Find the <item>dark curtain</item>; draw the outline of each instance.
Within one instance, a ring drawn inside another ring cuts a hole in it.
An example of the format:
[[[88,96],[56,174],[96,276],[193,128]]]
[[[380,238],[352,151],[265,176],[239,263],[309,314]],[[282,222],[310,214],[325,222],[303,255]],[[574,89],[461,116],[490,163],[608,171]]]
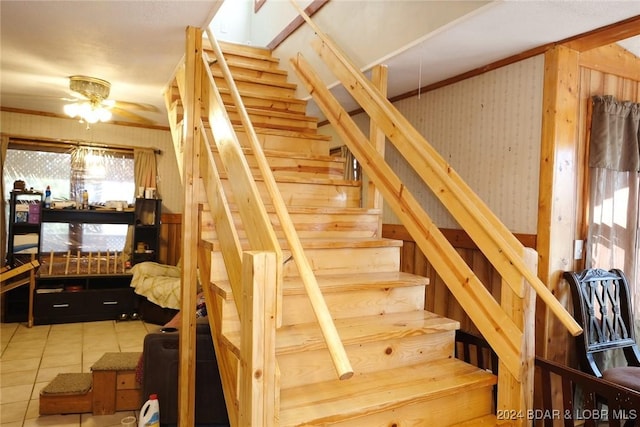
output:
[[[640,318],[640,264],[638,259],[640,254],[639,237],[639,217],[640,207],[639,196],[640,146],[639,142],[640,104],[626,101],[618,101],[612,96],[595,96],[593,100],[593,109],[589,147],[589,165],[590,187],[588,240],[587,251],[587,267],[597,267],[606,269],[619,268],[625,272],[629,280],[637,325]]]

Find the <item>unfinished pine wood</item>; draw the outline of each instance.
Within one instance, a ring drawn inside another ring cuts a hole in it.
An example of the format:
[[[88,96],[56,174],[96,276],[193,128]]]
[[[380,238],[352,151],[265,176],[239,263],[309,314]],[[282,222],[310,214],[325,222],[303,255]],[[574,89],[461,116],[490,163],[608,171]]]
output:
[[[580,53],[579,58],[579,66],[600,71],[604,73],[611,74],[635,81],[640,81],[640,59],[616,43]]]
[[[576,169],[574,149],[577,143],[576,123],[578,110],[578,93],[577,82],[573,77],[579,75],[578,58],[577,52],[562,46],[558,46],[545,53],[545,78],[543,96],[542,136],[540,178],[540,188],[538,220],[538,251],[539,255],[538,274],[547,284],[558,300],[568,306],[569,288],[560,286],[562,272],[569,268],[566,261],[573,258],[572,245],[567,243],[574,241],[575,221],[575,194],[579,193],[576,186],[575,175]],[[545,306],[538,306],[536,324],[548,332],[537,337],[536,346],[539,354],[548,359],[556,361],[566,360],[568,339],[561,326],[556,324]]]
[[[386,138],[383,132],[374,120],[370,121],[369,136],[370,141],[380,156],[384,158]],[[388,70],[386,66],[382,65],[377,65],[372,70],[372,83],[377,88],[381,95],[386,98],[387,94],[387,80]],[[367,188],[367,201],[368,207],[382,210],[384,202],[381,194],[376,188],[374,183],[369,180]],[[380,215],[378,225],[377,235],[381,237],[382,231],[382,215]]]
[[[350,208],[359,207],[360,203],[360,186],[359,182],[352,182],[336,180],[316,179],[311,182],[308,178],[302,179],[285,175],[284,177],[279,177],[277,186],[284,201],[289,206],[297,206],[302,207],[306,206],[319,207],[343,207]],[[238,204],[238,193],[232,192],[232,186],[226,174],[221,176],[226,192],[230,193],[229,198],[230,203]],[[261,197],[266,198],[269,202],[269,192],[263,180],[257,177],[255,183],[259,192]]]
[[[246,252],[243,257],[242,274],[242,303],[245,316],[241,334],[240,356],[241,366],[241,383],[239,397],[239,425],[268,426],[277,426],[279,384],[275,349],[276,345],[276,294],[272,291],[276,286],[278,271],[275,252]]]
[[[254,64],[240,62],[237,57],[226,59],[230,70],[234,76],[239,76],[243,78],[256,79],[277,83],[287,82],[287,72],[278,68],[266,67],[264,66],[265,62]],[[216,60],[214,61],[211,66],[215,76],[216,70],[220,68]]]
[[[315,134],[317,127],[317,119],[300,114],[293,114],[284,112],[256,109],[246,109],[253,126],[259,128],[280,129],[298,132]],[[241,125],[242,123],[238,112],[234,106],[227,106],[226,109],[232,124],[235,125]]]
[[[259,128],[254,130],[257,138],[263,148],[281,151],[296,152],[324,155],[329,155],[329,147],[327,142],[331,140],[330,136],[319,134],[303,133],[278,129]],[[248,138],[243,129],[239,129],[238,127],[234,127],[239,141],[243,147],[251,147]]]
[[[322,389],[323,385],[341,401],[357,398],[362,404],[351,405],[343,414],[326,414],[312,422],[322,422],[323,417],[336,425],[400,425],[409,419],[423,425],[460,422],[470,417],[479,417],[491,412],[491,388],[496,378],[471,366],[467,372],[455,361],[447,375],[455,380],[434,379],[432,373],[445,371],[440,363],[451,363],[454,330],[460,323],[424,311],[426,278],[399,272],[401,257],[409,253],[399,240],[373,238],[380,209],[359,209],[359,186],[335,179],[321,181],[314,176],[318,159],[308,155],[280,162],[280,156],[247,161],[251,172],[280,168],[284,179],[275,181],[278,188],[299,199],[289,223],[308,235],[299,242],[324,297],[324,303],[340,326],[340,339],[347,342],[347,354],[357,360],[358,372],[348,381],[337,381],[330,355],[307,296],[305,276],[290,258],[297,246],[286,239],[287,225],[275,216],[279,203],[268,202],[264,209],[282,248],[282,261],[276,263],[284,280],[281,285],[283,316],[262,314],[264,291],[279,287],[255,276],[256,291],[243,292],[220,280],[228,280],[223,251],[227,247],[224,227],[238,234],[237,252],[251,249],[250,239],[256,225],[246,222],[240,213],[243,207],[235,198],[247,195],[232,188],[225,172],[219,173],[209,170],[214,163],[208,153],[199,157],[202,188],[194,198],[200,203],[201,249],[197,254],[201,277],[211,278],[212,286],[204,286],[231,425],[283,425],[284,405],[302,397],[301,392],[319,396],[330,406],[334,406]],[[328,156],[328,139],[314,134],[303,138],[299,132],[269,130],[247,138],[234,155],[244,156],[256,147]],[[300,193],[304,187],[333,189],[354,188],[356,192],[343,192],[345,207],[331,207],[332,199],[312,196],[313,204],[301,203]],[[202,96],[210,123],[222,104],[206,84]],[[197,125],[204,148],[221,138],[210,136],[221,128]],[[407,387],[397,390],[384,381],[364,385],[365,380],[377,376],[403,382]],[[276,333],[279,339],[260,340],[270,330],[269,323],[284,325]],[[277,357],[277,366],[271,374],[262,369],[271,357]],[[261,197],[269,199],[270,183],[259,181]],[[323,407],[323,403],[316,403],[302,411],[306,416]],[[279,346],[278,352],[262,351],[271,341]],[[221,199],[212,194],[223,190],[232,197]],[[295,179],[284,178],[290,172],[299,176]],[[262,56],[262,52],[250,51],[249,56]],[[235,302],[243,302],[247,307],[238,309]],[[235,266],[248,268],[249,264],[236,262]],[[248,326],[265,332],[248,332]],[[292,396],[285,390],[298,390]],[[353,393],[360,386],[365,392]],[[367,235],[348,235],[364,231]],[[431,369],[416,368],[429,364]],[[210,67],[203,62],[204,73]],[[420,252],[413,250],[414,259]]]
[[[275,180],[270,172],[268,163],[262,153],[248,116],[241,106],[242,104],[239,93],[232,87],[232,95],[240,111],[243,125],[250,137],[249,142],[257,157],[260,169],[270,197],[280,220],[293,258],[305,285],[313,309],[328,346],[339,379],[349,379],[353,374],[349,361],[317,284],[316,280],[291,220],[288,214],[287,208],[279,190]],[[276,287],[278,314],[282,313],[282,304],[281,275],[279,275]],[[209,39],[218,58],[223,57],[211,31],[208,32]],[[231,87],[233,80],[225,62],[221,60],[221,67]],[[278,266],[282,258],[277,258]]]
[[[214,223],[217,231],[216,237],[221,237],[226,244],[222,250],[222,255],[229,272],[229,279],[232,285],[232,289],[238,294],[241,294],[241,289],[242,280],[241,276],[242,266],[242,249],[237,230],[233,222],[233,217],[217,170],[214,166],[214,161],[213,156],[209,148],[210,144],[206,132],[203,132],[203,141],[206,146],[201,151],[206,154],[201,157],[202,164],[201,167],[203,184],[207,195],[208,205],[214,207],[213,212],[210,212],[211,222]],[[236,304],[236,308],[242,317],[242,307],[239,301]],[[203,225],[203,213],[200,209],[199,218],[200,224]],[[203,237],[201,226],[200,238]]]
[[[299,55],[293,65],[299,76],[313,94],[315,100],[334,126],[341,137],[360,161],[367,174],[376,184],[390,206],[415,238],[421,249],[429,258],[462,306],[515,376],[520,374],[517,344],[521,333],[513,323],[504,313],[482,284],[441,234],[426,213],[388,165],[371,146],[360,130],[329,92],[320,84],[320,80]]]
[[[507,285],[502,285],[501,306],[523,332],[521,346],[521,373],[519,382],[507,369],[503,369],[502,361],[499,360],[497,409],[506,412],[513,411],[524,414],[533,407],[534,387],[534,369],[530,369],[535,364],[535,346],[534,342],[535,332],[535,295],[529,287],[525,287],[525,295],[521,298],[515,295]],[[523,257],[533,272],[537,270],[537,253],[532,249],[525,249]],[[512,419],[514,426],[526,426],[530,421],[524,417]]]
[[[297,232],[301,239],[322,238],[371,238],[376,236],[379,212],[375,210],[366,210],[358,208],[340,209],[303,207],[291,207],[289,211]],[[212,240],[217,239],[215,223],[206,205],[204,209],[201,224],[202,231],[201,235],[203,239]],[[275,212],[267,206],[268,213],[278,238],[285,239],[279,221]],[[238,215],[233,215],[233,205],[231,208],[235,226],[240,239],[246,239],[246,234]]]
[[[395,108],[390,102],[381,96],[370,83],[346,58],[335,53],[336,49],[330,50],[328,41],[324,40],[322,44],[314,44],[320,56],[328,57],[327,62],[349,91],[361,104],[366,111],[373,117],[415,170],[454,217],[467,231],[518,295],[522,296],[522,282],[519,277],[524,276],[551,311],[574,336],[581,332],[581,328],[536,275],[530,272],[519,257],[522,247],[512,234],[444,160]]]
[[[184,187],[182,235],[182,250],[183,260],[181,272],[181,330],[179,342],[179,369],[178,378],[181,385],[178,391],[178,425],[182,427],[193,426],[195,422],[195,316],[197,285],[198,233],[197,185],[200,174],[198,159],[201,137],[199,127],[201,106],[200,99],[202,76],[202,67],[199,61],[199,56],[202,49],[202,30],[189,26],[186,30],[186,50],[184,78],[183,105],[185,109],[186,129],[183,150],[183,179]]]
[[[211,283],[203,278],[203,291],[208,309],[208,319],[214,347],[216,355],[227,412],[229,417],[230,425],[238,425],[238,389],[238,362],[235,356],[232,352],[228,351],[222,339],[225,321],[225,310],[224,305],[230,306],[227,311],[232,309],[236,316],[233,321],[237,321],[237,311],[236,306],[232,303],[227,303],[215,293]],[[198,253],[198,263],[201,273],[201,277],[206,278],[211,276],[211,266],[210,253],[201,249]]]
[[[380,417],[387,422],[399,421],[391,411],[398,411],[403,405],[417,405],[431,400],[438,401],[427,408],[422,407],[416,412],[421,412],[423,418],[433,411],[441,418],[446,413],[460,421],[470,416],[485,414],[490,401],[483,392],[479,393],[483,397],[479,403],[467,393],[489,387],[495,383],[495,376],[454,359],[441,359],[436,361],[389,370],[359,375],[347,382],[339,383],[332,381],[282,390],[280,426],[289,426],[309,424],[336,423],[357,417]],[[365,418],[354,418],[351,425],[363,425]],[[458,406],[467,399],[474,404]],[[381,396],[393,396],[392,400],[382,399]],[[465,398],[455,399],[464,392]],[[446,417],[440,420],[446,425]],[[443,425],[433,419],[435,425]],[[464,416],[460,413],[464,407]]]

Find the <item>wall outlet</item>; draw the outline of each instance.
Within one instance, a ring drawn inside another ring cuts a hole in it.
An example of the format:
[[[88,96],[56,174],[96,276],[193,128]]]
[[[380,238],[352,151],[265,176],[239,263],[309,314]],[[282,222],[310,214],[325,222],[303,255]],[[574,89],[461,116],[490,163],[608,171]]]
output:
[[[574,259],[579,260],[583,258],[584,240],[575,240],[574,243]]]

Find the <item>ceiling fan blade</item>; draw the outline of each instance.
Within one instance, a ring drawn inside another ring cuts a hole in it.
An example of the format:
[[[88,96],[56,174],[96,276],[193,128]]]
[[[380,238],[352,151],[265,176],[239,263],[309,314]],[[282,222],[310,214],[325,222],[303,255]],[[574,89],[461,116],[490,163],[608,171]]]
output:
[[[147,125],[151,125],[155,124],[155,122],[139,115],[118,107],[114,106],[111,110],[114,114],[118,115],[138,123]]]

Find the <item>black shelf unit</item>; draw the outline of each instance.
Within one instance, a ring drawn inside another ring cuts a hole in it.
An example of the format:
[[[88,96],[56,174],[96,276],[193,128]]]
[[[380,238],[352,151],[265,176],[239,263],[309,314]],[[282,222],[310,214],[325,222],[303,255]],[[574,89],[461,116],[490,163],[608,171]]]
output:
[[[41,216],[43,201],[43,193],[38,191],[14,190],[10,192],[7,232],[6,266],[16,267],[30,261],[32,257],[39,260],[39,252],[41,232]],[[29,286],[22,286],[4,293],[2,297],[2,322],[22,322],[27,321],[29,302]]]
[[[135,214],[134,237],[132,252],[132,265],[142,262],[149,261],[153,261],[157,262],[160,245],[160,232],[162,199],[153,199],[137,198],[135,204]]]
[[[104,268],[99,275],[97,269],[86,267],[86,271],[77,273],[73,264],[61,274],[59,270],[50,275],[47,264],[48,258],[45,253],[37,283],[34,301],[34,324],[47,324],[119,319],[123,315],[131,315],[137,311],[138,299],[130,285],[131,275],[128,268],[119,261],[114,261],[115,271]],[[121,211],[110,209],[91,209],[87,210],[65,209],[42,209],[42,223],[66,223],[75,225],[98,224],[126,224],[129,228],[129,236],[125,244],[125,252],[130,254],[130,265],[147,260],[155,260],[159,249],[160,201],[155,199],[137,199],[134,208]],[[147,248],[144,253],[136,254],[136,242],[145,242]],[[43,241],[48,237],[43,234]]]
[[[14,267],[22,264],[26,261],[30,260],[33,253],[38,260],[41,229],[41,217],[43,198],[43,193],[34,191],[11,191],[10,195],[9,206],[7,249],[7,265]],[[27,238],[31,242],[21,241],[21,238]]]

